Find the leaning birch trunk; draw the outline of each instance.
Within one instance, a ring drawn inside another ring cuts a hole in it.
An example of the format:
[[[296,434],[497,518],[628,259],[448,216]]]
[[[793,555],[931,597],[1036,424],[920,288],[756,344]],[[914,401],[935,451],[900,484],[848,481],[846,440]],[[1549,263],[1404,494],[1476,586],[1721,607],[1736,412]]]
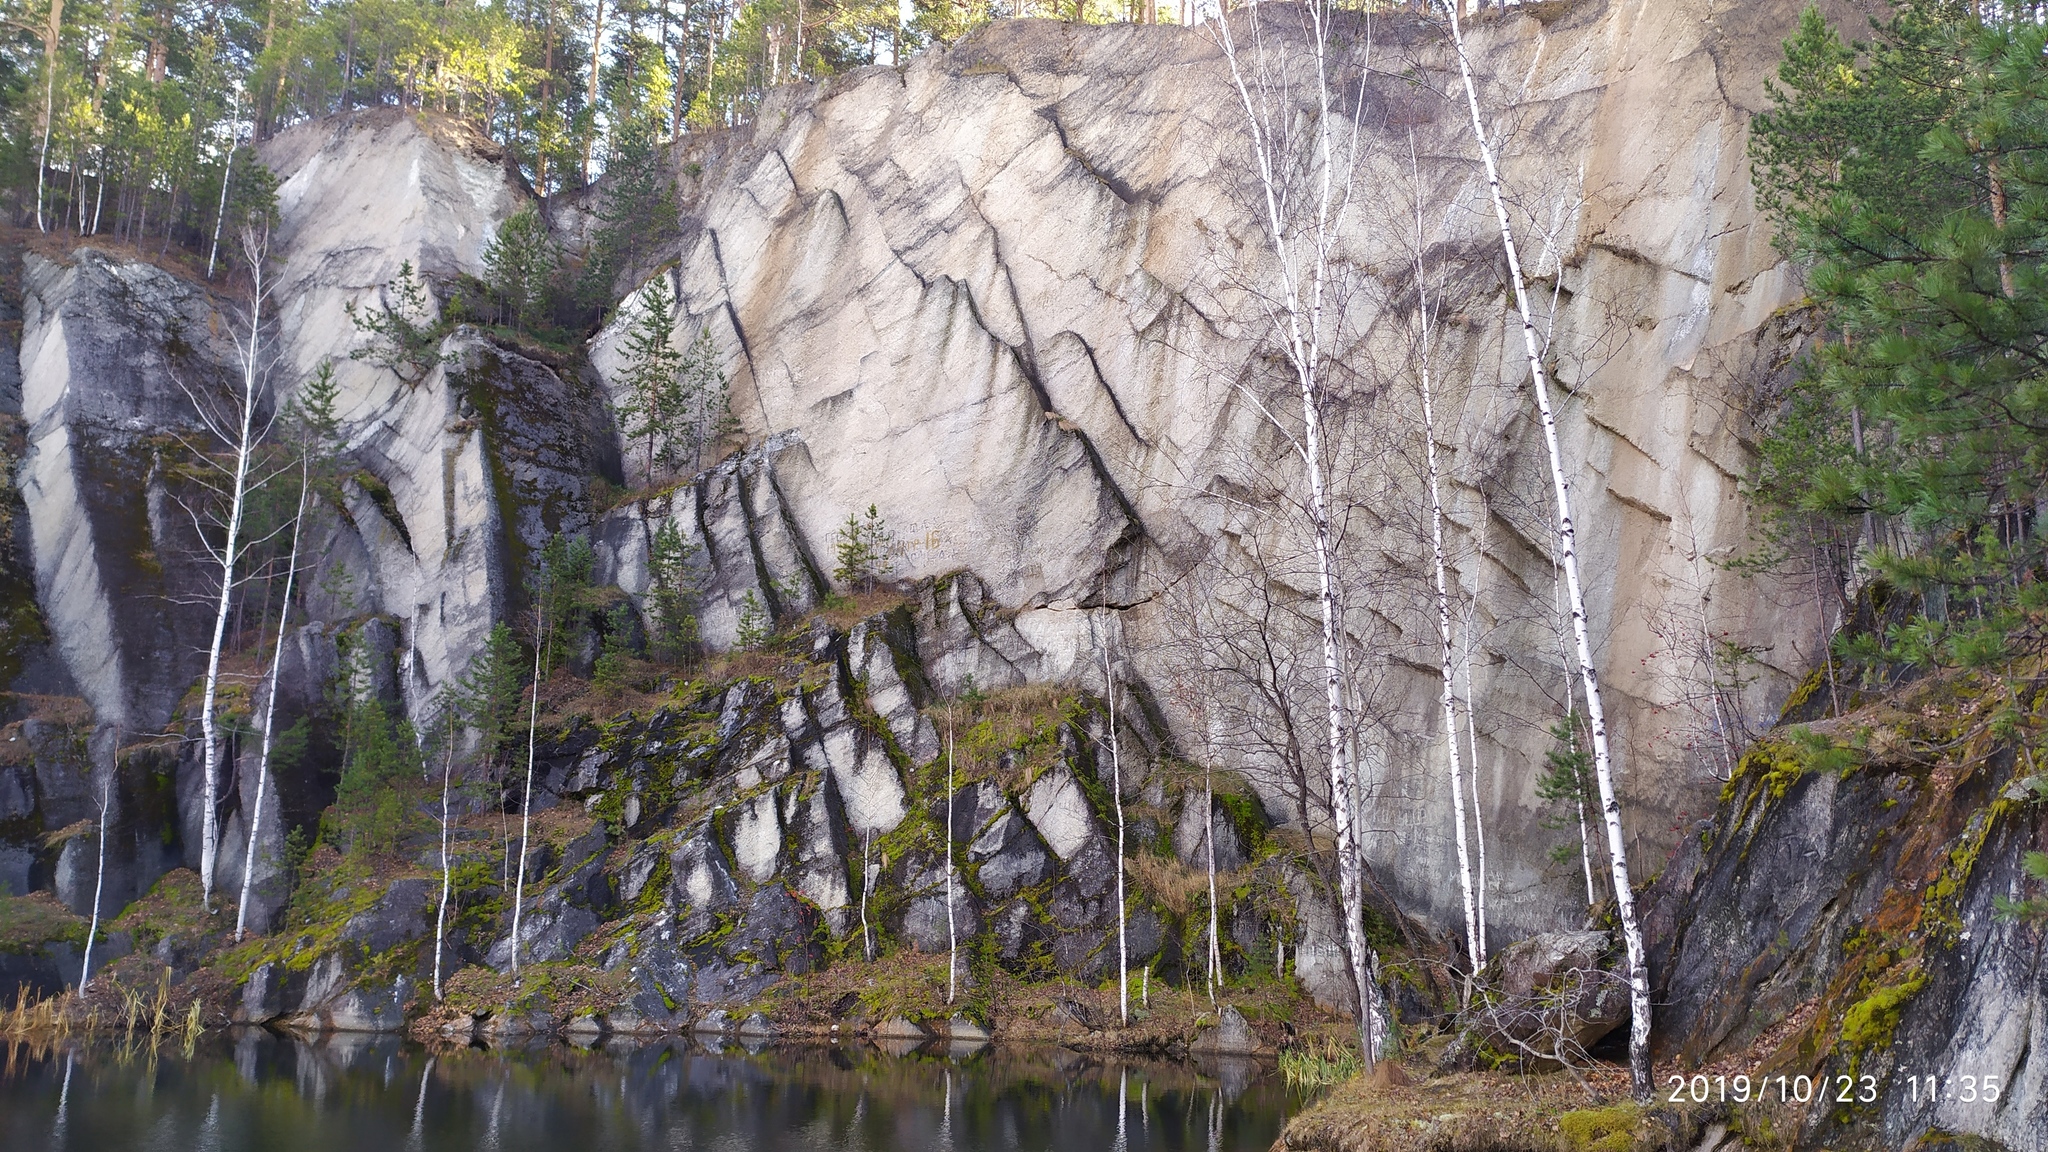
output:
[[[97,870],[88,935],[83,951],[78,989],[82,995],[89,979],[92,948],[96,938],[100,916],[104,881],[107,822],[110,806],[113,777],[118,767],[118,740],[117,736],[107,779],[104,785],[96,838],[97,842]]]
[[[1547,449],[1557,508],[1559,550],[1571,612],[1579,668],[1587,710],[1596,781],[1599,788],[1617,908],[1623,934],[1631,993],[1630,1071],[1634,1096],[1645,1101],[1651,1095],[1649,982],[1644,944],[1628,873],[1620,806],[1614,788],[1610,753],[1577,558],[1569,487],[1548,392],[1549,387],[1493,148],[1486,135],[1470,64],[1455,11],[1450,10],[1448,0],[1438,0],[1444,4],[1477,145],[1487,175],[1509,273],[1521,319],[1526,353]]]
[[[219,845],[217,775],[221,751],[215,713],[222,655],[233,602],[237,566],[241,558],[241,534],[248,496],[248,482],[254,457],[256,400],[261,377],[261,318],[264,293],[262,245],[252,239],[246,244],[252,278],[252,298],[247,347],[238,346],[243,372],[237,429],[232,441],[234,460],[230,489],[230,508],[220,553],[221,583],[209,648],[201,704],[203,756],[201,873],[203,905],[211,912]]]
[[[235,937],[238,942],[245,938],[246,914],[252,889],[253,864],[259,837],[263,806],[267,795],[268,761],[271,751],[278,680],[296,570],[309,480],[309,465],[302,456],[301,490],[295,518],[287,572],[266,700],[258,764],[258,785],[245,854],[237,910]]]
[[[1337,110],[1331,105],[1327,53],[1331,9],[1328,0],[1311,0],[1299,10],[1310,22],[1317,85],[1315,210],[1311,251],[1302,254],[1291,241],[1281,175],[1269,150],[1279,146],[1260,118],[1260,103],[1251,95],[1227,19],[1215,22],[1252,139],[1263,200],[1263,219],[1282,284],[1278,321],[1284,332],[1284,351],[1298,383],[1302,409],[1302,440],[1293,444],[1304,463],[1309,486],[1309,515],[1317,574],[1326,708],[1329,790],[1346,954],[1358,1000],[1361,1053],[1368,1072],[1375,1064],[1381,1039],[1378,991],[1373,975],[1378,963],[1363,934],[1362,878],[1349,802],[1352,792],[1340,642],[1341,616],[1335,570],[1334,543],[1321,455],[1323,436],[1320,418],[1324,291],[1341,206],[1333,204],[1334,126]],[[1246,384],[1240,388],[1285,436],[1286,430]],[[1249,19],[1258,20],[1258,6],[1251,6]]]
[[[1121,795],[1120,750],[1117,725],[1116,688],[1111,660],[1108,631],[1104,629],[1103,658],[1109,709],[1110,744],[1112,763],[1112,796],[1117,826],[1116,893],[1119,967],[1119,999],[1120,1023],[1125,1026],[1129,1024],[1127,914],[1125,904],[1125,819]]]
[[[1430,513],[1434,585],[1440,652],[1440,703],[1444,719],[1449,779],[1453,804],[1454,828],[1470,967],[1475,975],[1482,959],[1471,859],[1466,832],[1463,774],[1460,755],[1455,686],[1455,662],[1444,545],[1444,517],[1440,486],[1440,469],[1434,435],[1434,414],[1429,362],[1429,314],[1425,291],[1422,200],[1416,197],[1417,248],[1416,253],[1419,342],[1419,380]],[[1415,164],[1411,134],[1411,167]]]
[[[526,768],[523,799],[519,857],[511,934],[511,973],[516,980],[521,943],[520,932],[524,881],[526,873],[529,845],[532,781],[536,755],[538,701],[541,689],[542,656],[546,643],[541,606],[536,603],[536,645],[529,727],[529,751]]]

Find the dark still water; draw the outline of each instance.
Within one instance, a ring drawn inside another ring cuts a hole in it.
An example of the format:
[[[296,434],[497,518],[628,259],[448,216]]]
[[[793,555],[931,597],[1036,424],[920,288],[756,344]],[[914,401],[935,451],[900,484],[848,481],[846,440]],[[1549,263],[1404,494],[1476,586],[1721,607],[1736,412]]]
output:
[[[0,1149],[93,1152],[437,1152],[441,1150],[675,1150],[679,1152],[959,1152],[1266,1151],[1278,1135],[1290,1100],[1275,1070],[1240,1061],[1185,1064],[1084,1056],[1054,1048],[993,1047],[970,1056],[890,1056],[860,1045],[799,1045],[711,1051],[688,1040],[581,1051],[560,1046],[502,1053],[473,1049],[433,1054],[397,1040],[358,1038],[305,1043],[255,1031],[200,1047],[189,1060],[173,1046],[157,1056],[92,1045],[32,1055],[16,1048],[0,1072]]]

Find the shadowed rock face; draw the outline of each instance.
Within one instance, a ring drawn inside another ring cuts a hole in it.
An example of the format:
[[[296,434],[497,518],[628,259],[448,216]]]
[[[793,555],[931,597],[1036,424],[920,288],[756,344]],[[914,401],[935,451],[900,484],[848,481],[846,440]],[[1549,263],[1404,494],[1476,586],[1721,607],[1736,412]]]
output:
[[[1877,754],[1850,770],[1801,771],[1769,743],[1750,754],[1715,819],[1700,824],[1646,901],[1659,1057],[1685,1068],[1737,1052],[1789,1021],[1768,1058],[1820,1077],[1873,1075],[1883,1087],[1872,1101],[1808,1113],[1805,1143],[1837,1147],[1874,1131],[1881,1147],[1910,1147],[1930,1129],[1989,1138],[2013,1149],[2039,1147],[2048,1136],[2048,1064],[2040,1058],[2048,1037],[2048,974],[2041,927],[1997,915],[1995,900],[2022,891],[2023,852],[2048,838],[2048,824],[2016,781],[2027,772],[2010,750],[1961,763]],[[1940,1096],[1908,1090],[1904,1077],[1928,1075],[1940,1068]],[[1996,1100],[1948,1081],[1964,1075],[1998,1081]]]

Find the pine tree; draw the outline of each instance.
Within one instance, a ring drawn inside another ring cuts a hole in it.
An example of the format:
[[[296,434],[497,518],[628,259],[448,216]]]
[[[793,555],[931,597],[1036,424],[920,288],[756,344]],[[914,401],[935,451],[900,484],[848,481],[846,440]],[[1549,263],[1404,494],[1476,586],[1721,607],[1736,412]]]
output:
[[[526,205],[506,220],[484,252],[485,280],[497,306],[500,321],[527,331],[538,329],[546,319],[552,291],[561,260],[560,252],[536,206]]]
[[[648,602],[653,623],[651,645],[657,658],[678,663],[694,649],[699,640],[699,624],[696,612],[699,592],[691,567],[700,549],[694,542],[685,541],[673,521],[665,520],[654,535],[650,550],[650,587]]]
[[[838,563],[834,570],[834,579],[859,591],[871,591],[893,571],[893,535],[875,505],[871,504],[864,518],[851,513],[839,530],[835,550]]]
[[[676,467],[680,444],[689,438],[678,434],[690,427],[685,381],[686,357],[674,347],[675,302],[666,273],[654,278],[642,293],[638,311],[624,341],[626,364],[620,380],[621,399],[614,407],[624,437],[642,443],[649,484],[657,482],[660,471]]]

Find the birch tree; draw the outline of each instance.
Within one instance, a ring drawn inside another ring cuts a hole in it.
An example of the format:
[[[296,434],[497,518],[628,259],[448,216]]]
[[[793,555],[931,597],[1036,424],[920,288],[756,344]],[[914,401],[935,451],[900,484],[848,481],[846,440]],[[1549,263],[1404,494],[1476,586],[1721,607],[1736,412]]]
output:
[[[1646,951],[1629,878],[1621,811],[1614,785],[1612,762],[1578,561],[1568,473],[1564,465],[1549,390],[1550,385],[1499,172],[1495,146],[1486,130],[1470,59],[1452,0],[1437,0],[1444,11],[1476,145],[1485,172],[1521,326],[1531,382],[1545,441],[1555,501],[1559,559],[1570,613],[1597,787],[1599,791],[1616,903],[1623,936],[1631,995],[1630,1069],[1633,1091],[1638,1100],[1648,1100],[1652,1087],[1648,1045],[1651,1021]]]
[[[110,742],[109,765],[107,777],[103,784],[96,831],[97,851],[96,876],[87,938],[83,948],[78,989],[82,994],[89,979],[93,945],[96,940],[100,921],[105,871],[107,824],[111,803],[111,787],[118,770],[118,756],[119,740],[117,731]]]
[[[954,845],[953,841],[955,793],[955,750],[952,713],[949,706],[947,720],[947,805],[944,841],[945,853],[945,888],[949,949],[947,1004],[952,1005],[957,992],[957,929],[955,909]]]
[[[1111,793],[1116,823],[1116,899],[1119,967],[1119,1002],[1120,1024],[1129,1026],[1128,936],[1127,929],[1125,847],[1126,826],[1121,790],[1120,743],[1118,731],[1117,692],[1107,628],[1105,626],[1102,647],[1102,657],[1109,711],[1109,744],[1112,768]]]
[[[258,785],[247,843],[237,908],[236,940],[243,939],[252,888],[255,853],[259,840],[275,739],[274,719],[283,650],[300,552],[305,517],[319,464],[324,461],[340,430],[336,410],[339,389],[334,379],[331,361],[324,361],[292,403],[292,419],[299,442],[300,469],[297,505],[292,521],[292,534],[286,562],[286,576],[269,674],[258,762]]]
[[[1304,467],[1308,491],[1304,507],[1313,544],[1320,623],[1329,788],[1346,956],[1357,995],[1361,1050],[1368,1070],[1379,1055],[1381,1020],[1375,957],[1363,934],[1362,870],[1351,812],[1355,775],[1345,682],[1344,635],[1327,480],[1322,409],[1333,369],[1327,349],[1342,314],[1334,289],[1338,228],[1349,202],[1358,148],[1356,111],[1347,118],[1335,99],[1334,22],[1341,15],[1331,0],[1309,0],[1298,7],[1305,60],[1289,45],[1269,48],[1256,4],[1241,15],[1253,37],[1252,51],[1240,51],[1229,17],[1213,22],[1246,123],[1256,180],[1260,223],[1270,253],[1273,290],[1262,300],[1299,396],[1299,435],[1273,412],[1247,381],[1239,389],[1289,443]],[[1296,104],[1297,85],[1306,87],[1312,106],[1304,117]]]
[[[1435,609],[1440,651],[1440,703],[1443,719],[1461,895],[1463,903],[1469,963],[1474,973],[1484,960],[1474,890],[1472,862],[1466,834],[1464,786],[1459,743],[1455,661],[1444,542],[1444,519],[1430,371],[1430,304],[1427,293],[1424,214],[1411,134],[1411,169],[1418,194],[1415,201],[1416,246],[1415,253],[1418,341],[1418,375],[1429,509]]]
[[[524,882],[526,875],[529,850],[532,786],[537,750],[538,703],[543,681],[543,655],[546,651],[545,618],[542,607],[545,593],[536,597],[535,613],[536,625],[532,692],[529,709],[528,742],[521,813],[520,844],[512,922],[510,970],[516,981],[521,947],[520,930],[522,915]],[[542,576],[542,588],[546,586],[546,573]]]
[[[254,227],[243,231],[241,244],[251,277],[249,305],[235,343],[240,376],[224,401],[210,402],[201,392],[180,382],[207,433],[226,450],[226,463],[216,461],[210,453],[196,453],[198,459],[209,466],[200,486],[226,503],[226,511],[209,534],[199,511],[188,505],[208,559],[220,574],[202,690],[200,713],[203,747],[201,872],[203,905],[211,912],[219,845],[218,777],[222,746],[218,709],[221,667],[237,590],[250,541],[246,530],[252,492],[263,482],[258,456],[269,422],[261,410],[267,394],[271,356],[263,310],[269,290],[266,278],[268,232]]]

